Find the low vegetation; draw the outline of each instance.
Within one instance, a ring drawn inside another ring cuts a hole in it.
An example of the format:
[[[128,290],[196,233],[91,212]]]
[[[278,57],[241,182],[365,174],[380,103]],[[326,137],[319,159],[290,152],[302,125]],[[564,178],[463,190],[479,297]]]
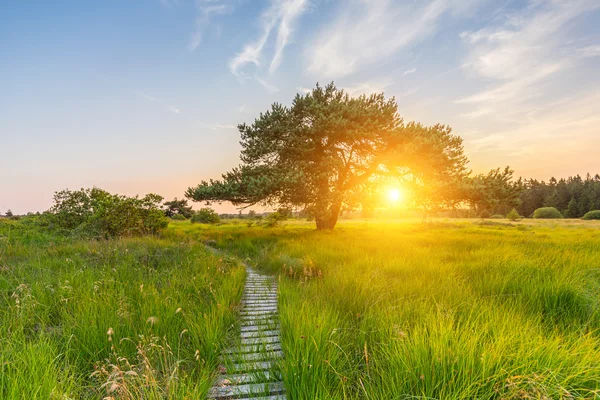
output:
[[[535,210],[533,214],[533,218],[538,219],[559,219],[563,218],[563,215],[556,208],[552,207],[543,207]]]
[[[494,222],[441,222],[426,224],[411,222],[342,222],[336,232],[320,232],[301,222],[288,223],[282,228],[267,229],[228,225],[198,231],[179,224],[172,227],[175,231],[215,241],[217,246],[251,260],[257,267],[280,276],[282,340],[285,354],[284,379],[292,399],[394,399],[399,398],[456,399],[591,399],[600,397],[600,276],[597,269],[600,246],[600,226],[594,222],[530,221],[516,223]]]
[[[590,211],[583,216],[582,219],[585,220],[600,220],[600,210],[593,210],[595,211]]]
[[[106,240],[86,240],[44,229],[33,217],[23,217],[20,221],[0,220],[0,399],[170,399],[203,398],[212,383],[221,349],[235,320],[235,308],[241,295],[245,273],[239,263],[207,252],[203,244],[185,238],[164,236],[128,237]]]

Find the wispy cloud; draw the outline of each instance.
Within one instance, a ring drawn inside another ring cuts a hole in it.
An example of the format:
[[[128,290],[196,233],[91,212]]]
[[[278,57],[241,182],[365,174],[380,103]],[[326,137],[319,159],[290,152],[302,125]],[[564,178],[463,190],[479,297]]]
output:
[[[219,0],[196,0],[197,16],[195,22],[195,26],[193,34],[192,33],[188,47],[190,51],[194,51],[200,44],[202,40],[203,34],[206,28],[210,23],[213,17],[216,16],[230,14],[235,9],[232,5]],[[177,0],[162,0],[172,2]]]
[[[384,90],[392,83],[388,82],[367,81],[344,87],[343,88],[346,92],[352,96],[356,96],[364,94],[380,93],[385,91]]]
[[[326,78],[339,78],[356,72],[363,68],[386,58],[403,49],[421,42],[437,32],[444,15],[448,19],[461,17],[467,9],[475,9],[487,0],[426,0],[409,2],[389,0],[348,0],[340,3],[340,16],[322,31],[317,33],[315,40],[307,46],[306,54],[308,69],[313,74]]]
[[[596,57],[600,56],[600,45],[592,45],[594,46],[590,46],[580,49],[579,50],[579,51],[582,56],[586,58]]]
[[[417,71],[417,68],[414,68],[407,70],[402,74],[405,75],[406,75],[414,73]]]
[[[468,119],[475,119],[489,114],[493,112],[493,109],[489,108],[482,108],[468,113],[462,114],[461,117]]]
[[[573,0],[568,2],[552,0],[531,0],[529,6],[507,15],[499,26],[490,26],[474,32],[463,32],[460,36],[468,47],[469,71],[491,83],[485,90],[458,100],[457,103],[486,103],[527,100],[542,94],[543,85],[550,77],[576,63],[575,49],[568,46],[568,36],[564,31],[567,24],[588,12],[600,8],[600,3],[596,0]],[[591,47],[583,51],[583,55],[592,56],[595,50]]]
[[[180,3],[180,1],[178,0],[160,0],[160,2],[163,6],[168,7],[179,7]]]
[[[229,63],[229,67],[232,73],[240,79],[248,77],[247,73],[243,70],[249,65],[253,65],[256,69],[260,69],[264,66],[265,50],[271,37],[275,36],[274,50],[270,58],[269,66],[267,70],[268,74],[273,74],[277,69],[282,61],[285,48],[290,43],[291,37],[295,24],[300,16],[306,11],[309,1],[307,0],[270,0],[268,8],[264,12],[261,17],[261,33],[257,39],[245,45],[242,51],[237,54]],[[264,78],[256,78],[256,71],[253,77],[270,92],[276,91],[277,88],[266,82]],[[276,34],[272,33],[276,30]]]
[[[136,91],[137,94],[145,99],[159,104],[167,110],[171,112],[176,114],[180,114],[181,110],[176,106],[170,104],[166,102],[148,94],[142,91]]]
[[[296,87],[296,90],[300,93],[306,94],[311,92],[312,90],[312,89],[304,87],[298,86],[300,87]]]

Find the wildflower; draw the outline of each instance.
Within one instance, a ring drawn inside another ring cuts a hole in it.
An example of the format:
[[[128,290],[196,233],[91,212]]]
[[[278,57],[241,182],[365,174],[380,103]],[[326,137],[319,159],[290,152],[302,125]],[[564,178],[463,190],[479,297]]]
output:
[[[154,316],[152,316],[147,319],[147,323],[151,323],[149,324],[154,325],[158,322],[158,318]]]

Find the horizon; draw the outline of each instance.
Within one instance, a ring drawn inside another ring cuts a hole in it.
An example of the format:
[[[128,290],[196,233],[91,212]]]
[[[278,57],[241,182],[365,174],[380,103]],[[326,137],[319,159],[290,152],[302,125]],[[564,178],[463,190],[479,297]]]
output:
[[[16,214],[48,210],[55,191],[94,186],[123,195],[158,193],[167,199],[184,198],[184,190],[239,165],[239,123],[250,122],[275,101],[289,106],[295,94],[332,81],[353,95],[383,91],[398,102],[400,116],[428,125],[447,124],[463,139],[470,169],[477,174],[509,165],[517,177],[544,181],[600,173],[597,152],[600,96],[600,3],[593,0],[578,0],[567,3],[552,0],[504,1],[500,7],[489,0],[466,0],[410,2],[377,1],[269,0],[254,2],[243,0],[161,0],[124,4],[115,0],[101,3],[37,2],[0,5],[0,51],[6,61],[0,67],[0,139],[2,144],[0,214],[10,209]],[[218,212],[237,212],[235,205],[212,205]]]

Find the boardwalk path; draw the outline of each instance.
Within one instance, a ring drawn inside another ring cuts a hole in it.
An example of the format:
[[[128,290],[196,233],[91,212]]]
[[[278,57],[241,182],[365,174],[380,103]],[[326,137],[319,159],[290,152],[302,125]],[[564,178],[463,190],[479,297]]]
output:
[[[258,274],[248,267],[246,284],[243,299],[241,333],[239,343],[234,347],[225,351],[223,357],[224,371],[208,394],[208,399],[222,399],[286,400],[284,386],[277,371],[277,361],[283,357],[281,348],[277,304],[278,290],[274,277]]]

